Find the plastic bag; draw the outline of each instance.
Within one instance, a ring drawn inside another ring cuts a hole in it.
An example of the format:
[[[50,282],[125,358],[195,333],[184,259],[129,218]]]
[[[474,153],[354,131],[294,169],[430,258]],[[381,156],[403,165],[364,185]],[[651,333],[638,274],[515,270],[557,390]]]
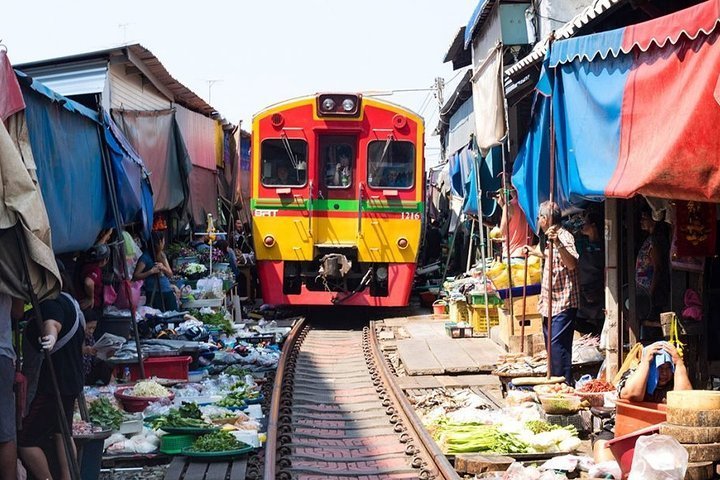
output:
[[[581,377],[575,383],[575,388],[577,389],[581,389],[584,384],[592,380],[593,380],[593,376],[589,374],[586,374]]]
[[[620,480],[622,477],[622,473],[618,463],[615,461],[605,461],[607,462],[602,462],[595,465],[589,469],[588,474],[588,478],[597,478],[606,479],[609,474],[616,480]]]
[[[492,264],[486,272],[487,276],[492,282],[495,289],[507,289],[509,285],[509,281],[507,271],[507,263],[498,261]],[[541,269],[541,264],[538,257],[529,257],[528,262],[527,285],[531,285],[540,283],[542,274]],[[511,264],[512,282],[515,287],[524,285],[525,279],[525,267],[524,262]]]
[[[670,436],[657,434],[648,436],[641,436],[636,442],[631,471],[627,480],[679,480],[684,479],[688,464],[688,452],[679,442]]]

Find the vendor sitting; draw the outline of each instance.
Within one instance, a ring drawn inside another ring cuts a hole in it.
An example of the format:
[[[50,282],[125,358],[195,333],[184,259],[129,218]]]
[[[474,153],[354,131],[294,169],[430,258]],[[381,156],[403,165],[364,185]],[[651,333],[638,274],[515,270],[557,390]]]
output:
[[[619,398],[634,402],[665,403],[668,391],[693,390],[683,359],[669,342],[660,341],[643,348],[643,357],[638,367],[625,373],[617,385]]]

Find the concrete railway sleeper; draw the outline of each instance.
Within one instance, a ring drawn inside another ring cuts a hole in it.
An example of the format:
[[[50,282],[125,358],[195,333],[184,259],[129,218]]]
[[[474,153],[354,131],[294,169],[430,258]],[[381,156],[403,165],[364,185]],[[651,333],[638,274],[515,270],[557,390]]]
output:
[[[312,327],[304,320],[294,327],[284,345],[282,358],[274,381],[265,453],[264,478],[290,480],[329,478],[426,479],[455,479],[460,478],[422,425],[402,391],[395,383],[392,367],[380,350],[372,322],[361,331],[318,330]]]

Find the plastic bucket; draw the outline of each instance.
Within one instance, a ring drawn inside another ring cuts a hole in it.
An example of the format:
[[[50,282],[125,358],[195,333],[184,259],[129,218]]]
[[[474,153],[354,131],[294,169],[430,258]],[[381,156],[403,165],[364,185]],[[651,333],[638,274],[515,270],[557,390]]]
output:
[[[438,315],[443,315],[447,313],[447,302],[443,300],[436,300],[432,305],[433,310],[433,314]]]
[[[637,439],[641,436],[658,433],[659,429],[659,425],[654,425],[643,429],[638,430],[626,435],[615,438],[607,442],[607,448],[610,449],[619,465],[624,479],[629,475],[632,466],[632,462],[634,455],[634,450]]]

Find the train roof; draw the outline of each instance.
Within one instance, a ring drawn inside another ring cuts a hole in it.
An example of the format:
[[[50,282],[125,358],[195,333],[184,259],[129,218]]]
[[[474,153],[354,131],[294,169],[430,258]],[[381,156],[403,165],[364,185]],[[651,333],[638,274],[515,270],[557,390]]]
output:
[[[314,94],[296,97],[284,100],[270,105],[253,115],[253,124],[256,118],[267,113],[268,111],[275,110],[285,105],[288,105],[305,101],[315,100],[318,95],[325,94],[335,94],[340,95],[344,94],[351,95],[358,95],[362,96],[363,100],[370,99],[374,102],[386,105],[389,107],[405,111],[407,115],[418,118],[424,124],[424,120],[421,115],[406,107],[390,101],[373,96],[373,94],[369,92],[365,93],[361,92],[318,92]]]

